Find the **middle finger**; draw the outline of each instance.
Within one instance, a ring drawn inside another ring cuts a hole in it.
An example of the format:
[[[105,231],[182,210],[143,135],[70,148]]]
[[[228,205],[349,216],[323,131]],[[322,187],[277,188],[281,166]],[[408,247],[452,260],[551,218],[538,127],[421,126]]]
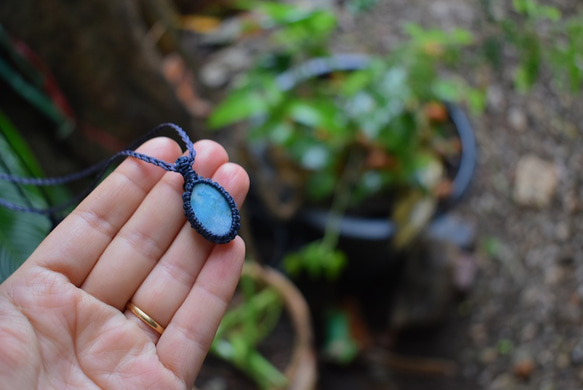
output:
[[[132,299],[133,303],[144,310],[164,327],[169,323],[172,317],[189,293],[200,271],[207,260],[215,245],[205,241],[200,235],[194,233],[190,225],[185,224],[177,238],[136,292]],[[249,184],[248,176],[242,168],[235,164],[228,163],[219,168],[212,179],[220,183],[228,190],[235,200],[236,204],[240,206],[247,192]],[[226,246],[234,244],[230,243]]]
[[[182,205],[182,177],[178,173],[168,172],[146,197],[138,209],[105,250],[83,284],[82,289],[104,302],[121,310],[168,248],[184,224],[185,220]],[[195,144],[197,152],[194,168],[201,176],[210,176],[220,166],[226,162],[228,158],[224,149],[214,142],[202,141]]]

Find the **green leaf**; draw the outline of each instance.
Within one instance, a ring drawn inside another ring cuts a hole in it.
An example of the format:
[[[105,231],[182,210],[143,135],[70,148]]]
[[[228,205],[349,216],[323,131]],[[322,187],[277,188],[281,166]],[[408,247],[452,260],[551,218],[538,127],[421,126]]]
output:
[[[419,25],[414,23],[408,22],[404,24],[404,29],[407,34],[413,38],[421,38],[425,37],[425,30]]]
[[[286,256],[283,263],[286,270],[291,276],[296,276],[305,271],[311,277],[316,278],[324,276],[329,280],[335,280],[340,274],[347,264],[347,260],[346,256],[342,251],[328,247],[321,241],[315,241],[306,245],[296,252],[291,253]]]
[[[450,32],[447,36],[449,43],[452,44],[463,46],[472,44],[474,41],[474,35],[470,31],[460,28],[456,28]]]
[[[372,77],[372,72],[367,69],[347,73],[340,87],[340,91],[339,92],[347,96],[351,96],[357,93],[370,84]]]
[[[354,190],[353,201],[356,206],[362,201],[368,197],[380,193],[384,187],[385,188],[395,182],[394,177],[394,170],[383,170],[379,171],[375,170],[368,170],[362,174]]]
[[[422,46],[431,43],[440,44],[446,46],[463,46],[468,45],[474,42],[473,34],[469,31],[464,29],[458,28],[448,31],[437,29],[426,29],[414,23],[406,23],[404,27],[405,31],[412,39],[410,43],[416,46]]]
[[[525,14],[529,13],[532,8],[535,4],[531,1],[527,0],[512,0],[512,5],[516,12]]]
[[[317,201],[319,200],[323,200],[331,196],[334,192],[337,182],[337,175],[329,170],[319,170],[310,175],[305,186],[308,196],[312,199]]]
[[[39,177],[43,176],[42,170],[40,166],[36,161],[33,154],[17,131],[7,117],[0,111],[0,129],[2,129],[2,133],[5,138],[7,143],[12,147],[14,154],[18,155],[28,171],[27,173],[35,177]]]
[[[351,335],[350,318],[348,313],[341,310],[334,310],[327,316],[325,324],[325,337],[323,349],[323,355],[334,362],[341,364],[347,364],[353,361],[359,353],[359,347],[357,343]]]
[[[23,76],[13,69],[9,62],[0,57],[0,77],[20,95],[24,99],[55,123],[58,127],[59,135],[63,138],[71,134],[74,128],[74,124],[52,100],[42,91],[36,86],[29,83]]]
[[[468,105],[472,113],[479,115],[483,113],[486,107],[487,97],[486,99],[486,94],[484,91],[477,89],[469,89],[467,99]]]
[[[50,232],[51,224],[48,218],[39,215],[22,213],[2,208],[0,211],[0,282],[4,281],[10,275],[27,259],[46,236]],[[0,186],[0,191],[4,196],[6,188],[5,186]]]
[[[240,91],[232,91],[225,100],[220,103],[211,114],[208,121],[208,125],[214,129],[233,124],[242,120],[263,114],[268,110],[268,102],[260,93],[248,90],[242,90]]]
[[[255,3],[255,10],[264,14],[269,18],[272,23],[277,24],[282,24],[291,23],[305,18],[310,14],[310,10],[299,7],[296,5],[274,2],[263,1]]]
[[[548,19],[555,22],[559,21],[561,18],[561,12],[557,8],[550,6],[544,6],[542,7],[541,7],[539,15],[544,18]]]
[[[51,223],[47,217],[39,215],[24,213],[0,207],[0,282],[4,280],[14,272],[30,255],[51,229]],[[34,160],[33,155],[20,138],[6,117],[0,111],[0,171],[19,176],[29,176],[29,169],[39,170],[38,164]],[[0,181],[0,193],[5,200],[21,205],[39,207],[47,207],[46,195],[38,187],[24,186],[6,181]],[[17,150],[23,153],[28,164],[24,164],[22,156],[18,156]],[[17,146],[14,148],[5,134],[9,134],[10,139]]]
[[[22,166],[23,170],[18,174],[19,176],[34,177],[44,177],[43,170],[25,141],[4,113],[0,110],[0,131],[8,144],[13,151],[13,155],[18,157],[18,160]],[[68,192],[63,186],[48,186],[39,189],[39,192],[53,205],[64,203],[71,198]],[[14,168],[16,163],[10,165]],[[49,204],[43,204],[45,207]]]
[[[499,354],[503,355],[507,355],[514,349],[514,345],[512,341],[508,339],[502,339],[498,341],[497,346],[496,345]]]
[[[583,63],[583,12],[582,14],[568,21],[565,31],[566,35],[563,42],[555,46],[549,56],[552,63],[557,84],[563,88],[568,87],[571,91],[576,93],[580,90],[583,83],[583,66],[580,65]]]
[[[349,0],[346,5],[346,7],[350,12],[354,13],[358,13],[369,10],[378,3],[379,0]]]
[[[490,259],[494,259],[498,258],[499,254],[500,254],[502,245],[500,239],[492,236],[482,238],[480,245],[482,249]]]
[[[250,264],[246,262],[238,289],[242,293],[236,301],[226,312],[220,324],[210,349],[210,353],[232,364],[247,375],[262,389],[273,389],[286,388],[287,378],[269,361],[265,359],[257,349],[257,345],[270,335],[280,320],[283,307],[283,298],[280,292],[271,287],[264,287],[262,281],[256,278]]]
[[[307,169],[315,171],[324,169],[327,165],[328,166],[331,160],[330,149],[324,145],[320,144],[316,144],[306,149],[306,152],[302,155],[300,160],[303,166]]]
[[[414,182],[418,184],[422,188],[426,190],[430,190],[436,186],[440,182],[444,175],[444,168],[443,163],[437,155],[423,151],[419,151],[413,157],[413,161],[414,171],[413,169]]]
[[[462,95],[462,91],[460,87],[460,84],[452,80],[442,79],[436,79],[432,86],[433,93],[434,93],[437,100],[453,102],[458,102]]]
[[[294,129],[291,123],[285,122],[275,122],[273,126],[269,127],[268,135],[269,141],[277,145],[285,145],[289,143],[293,136],[293,131]]]
[[[341,127],[338,121],[338,108],[334,103],[329,101],[307,100],[293,100],[288,107],[288,114],[290,118],[296,122],[309,127],[321,129],[328,132],[332,132],[341,130]]]
[[[504,42],[500,37],[487,37],[484,42],[483,46],[483,50],[485,57],[488,61],[493,67],[497,71],[501,71],[503,63],[503,55],[502,51]]]
[[[534,82],[532,72],[530,72],[528,67],[524,66],[520,66],[516,71],[514,78],[515,87],[518,91],[522,93],[526,93],[532,86]]]
[[[555,7],[544,5],[539,4],[538,2],[531,0],[513,0],[512,3],[515,11],[528,17],[531,17],[535,19],[547,19],[555,22],[561,20],[561,12]]]
[[[412,148],[417,140],[418,125],[415,120],[415,118],[411,113],[403,112],[402,114],[395,117],[391,121],[382,131],[378,139],[387,150],[388,151],[402,157],[411,156]]]
[[[336,26],[337,23],[335,15],[329,11],[323,10],[317,10],[312,12],[304,18],[295,21],[280,29],[274,36],[275,41],[287,48],[291,48],[299,51],[306,50],[311,46],[315,45],[326,39]]]

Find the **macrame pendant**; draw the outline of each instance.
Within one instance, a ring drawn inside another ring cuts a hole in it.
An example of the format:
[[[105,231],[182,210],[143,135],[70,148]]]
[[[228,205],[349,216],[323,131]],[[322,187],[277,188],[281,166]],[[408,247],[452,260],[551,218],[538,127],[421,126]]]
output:
[[[240,218],[237,206],[231,195],[217,183],[205,178],[199,177],[192,168],[191,163],[186,157],[180,157],[176,162],[176,169],[184,178],[184,192],[182,196],[185,214],[192,227],[207,240],[219,244],[230,242],[237,234],[240,227]]]

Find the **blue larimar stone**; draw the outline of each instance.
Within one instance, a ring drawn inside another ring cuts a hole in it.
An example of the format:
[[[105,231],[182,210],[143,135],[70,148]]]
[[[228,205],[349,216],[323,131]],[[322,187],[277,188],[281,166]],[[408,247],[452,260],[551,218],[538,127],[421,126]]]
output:
[[[202,226],[209,232],[218,236],[222,236],[226,234],[231,230],[233,221],[232,211],[230,205],[221,192],[211,184],[204,182],[198,182],[193,187],[190,202],[194,214]]]

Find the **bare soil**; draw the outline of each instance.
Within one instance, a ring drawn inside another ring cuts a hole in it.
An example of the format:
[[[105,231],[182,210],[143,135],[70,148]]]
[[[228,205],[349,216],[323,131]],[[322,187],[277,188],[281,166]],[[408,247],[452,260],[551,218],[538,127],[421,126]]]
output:
[[[504,52],[502,68],[495,72],[485,64],[473,62],[460,72],[469,81],[487,86],[488,104],[483,115],[471,117],[478,144],[478,165],[472,187],[461,204],[452,212],[453,216],[476,228],[476,246],[472,252],[466,254],[477,267],[477,275],[469,291],[453,299],[438,324],[398,332],[369,329],[372,340],[366,351],[353,364],[341,366],[321,360],[319,389],[389,389],[400,390],[423,389],[466,390],[583,389],[583,237],[583,155],[583,98],[555,88],[545,71],[539,83],[527,94],[518,93],[513,86],[514,54]],[[380,1],[368,11],[354,16],[345,12],[341,18],[341,30],[334,42],[334,51],[382,54],[394,47],[403,36],[403,23],[412,22],[431,28],[461,27],[471,30],[479,40],[487,28],[484,6],[488,6],[499,16],[509,13],[509,3],[493,0],[398,0]],[[549,205],[539,208],[522,206],[513,199],[517,164],[521,158],[532,154],[556,167],[558,183]],[[582,7],[576,0],[555,0],[547,3],[557,6],[568,16]],[[363,296],[382,305],[384,297],[370,288]]]
[[[583,113],[582,97],[556,89],[545,77],[527,94],[516,93],[511,79],[512,61],[510,57],[499,74],[469,67],[462,72],[470,79],[486,78],[488,87],[488,107],[483,115],[471,118],[478,142],[479,162],[471,192],[453,214],[478,227],[478,244],[474,255],[479,269],[476,281],[468,296],[462,298],[441,327],[402,335],[399,341],[409,353],[424,357],[437,353],[456,362],[459,369],[454,376],[406,375],[398,370],[376,376],[385,378],[361,388],[424,389],[583,389],[583,290],[582,219],[583,191],[582,181]],[[336,42],[339,50],[357,50],[361,52],[382,53],[392,46],[402,34],[402,23],[410,21],[429,27],[447,28],[460,27],[469,29],[479,37],[484,31],[483,5],[489,3],[499,8],[496,12],[507,12],[502,2],[470,0],[410,1],[381,1],[370,11],[344,21],[344,30]],[[522,207],[513,200],[516,167],[520,157],[531,154],[555,165],[558,171],[558,186],[550,204],[542,208]],[[351,388],[333,384],[343,381],[344,369],[334,373],[324,372],[324,388]],[[568,15],[581,6],[576,1],[547,1],[560,8]]]

